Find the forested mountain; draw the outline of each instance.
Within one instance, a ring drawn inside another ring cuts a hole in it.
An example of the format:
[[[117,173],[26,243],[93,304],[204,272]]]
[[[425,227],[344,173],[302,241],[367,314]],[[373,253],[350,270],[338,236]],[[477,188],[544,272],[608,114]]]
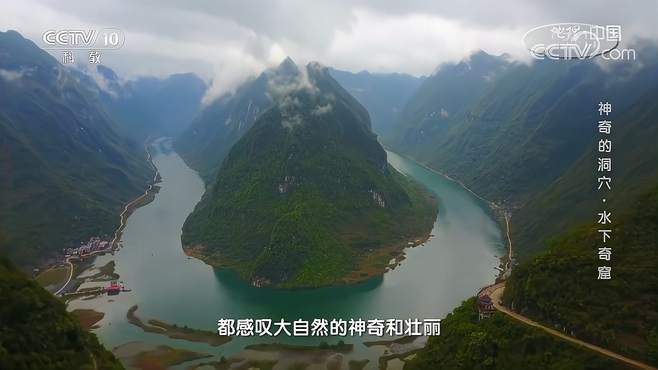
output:
[[[517,266],[506,283],[503,300],[506,306],[532,319],[585,341],[655,366],[658,362],[658,313],[658,277],[655,273],[658,267],[658,182],[654,182],[653,189],[629,201],[625,211],[614,215],[613,238],[605,245],[612,248],[612,262],[608,263],[598,259],[597,253],[601,238],[594,223],[572,228],[554,238],[547,250]],[[430,338],[428,344],[405,366],[405,370],[456,369],[598,369],[603,370],[629,368],[623,364],[598,355],[587,349],[571,345],[542,331],[498,313],[489,319],[479,320],[475,298],[470,298],[442,321],[442,332],[440,336]],[[612,265],[612,280],[597,280],[597,266]]]
[[[123,369],[123,367],[115,357],[101,346],[95,335],[83,330],[75,318],[66,311],[66,306],[44,289],[34,280],[30,279],[21,272],[4,256],[0,256],[0,368],[5,369],[45,370],[100,369],[106,370]]]
[[[521,242],[516,251],[523,258],[542,248],[544,239],[568,224],[589,221],[581,218],[593,214],[592,187],[595,183],[592,147],[595,143],[599,101],[609,101],[614,105],[612,118],[616,120],[615,129],[619,142],[615,151],[615,167],[620,175],[620,182],[625,182],[625,196],[636,196],[650,185],[640,170],[655,174],[655,146],[650,143],[652,135],[639,136],[636,131],[655,132],[656,120],[652,103],[658,83],[656,46],[639,44],[636,61],[571,60],[567,61],[536,61],[532,64],[512,63],[480,53],[459,64],[444,66],[433,76],[428,78],[408,104],[394,131],[386,140],[394,149],[415,158],[460,180],[486,198],[513,210],[513,237]],[[564,202],[567,197],[557,196],[554,188],[564,181],[569,171],[573,172],[572,181],[591,187],[582,191],[563,187],[558,191],[569,193],[583,207],[571,210],[572,202]],[[547,219],[537,206],[538,201],[561,216]],[[439,82],[442,71],[451,76],[461,72],[455,83]],[[428,99],[423,90],[432,92],[436,99]],[[446,110],[445,118],[437,118],[442,109]],[[449,108],[453,103],[460,107],[451,112]]]
[[[296,67],[292,59],[287,58],[278,67],[267,70],[255,78],[244,83],[233,92],[222,95],[202,111],[192,124],[175,143],[176,148],[190,166],[198,170],[207,182],[212,182],[224,158],[234,143],[251,127],[258,116],[273,104],[268,82],[295,72]],[[372,74],[365,71],[356,73],[330,69],[330,74],[370,112],[374,132],[381,136],[388,131],[399,114],[403,104],[419,86],[422,79],[410,75],[394,73],[390,74]]]
[[[378,136],[385,136],[389,134],[393,125],[397,120],[405,103],[419,87],[423,79],[406,74],[398,73],[371,73],[367,71],[356,73],[330,68],[329,71],[332,77],[338,82],[368,110],[372,123],[372,129]]]
[[[5,235],[0,251],[7,254],[19,265],[34,265],[71,244],[77,243],[91,236],[112,233],[119,221],[118,215],[126,202],[140,194],[153,174],[147,162],[144,147],[120,135],[114,122],[108,117],[100,102],[87,94],[87,88],[80,85],[69,69],[61,66],[54,58],[14,31],[0,32],[0,235]]]
[[[456,64],[446,63],[439,66],[436,72],[423,80],[421,85],[416,89],[403,107],[395,123],[387,134],[383,135],[383,140],[388,143],[403,148],[415,148],[418,152],[427,151],[434,141],[440,140],[454,128],[462,123],[468,110],[492,87],[495,80],[506,71],[510,64],[506,56],[493,56],[481,51]]]
[[[658,335],[657,331],[658,281],[655,272],[658,267],[658,146],[658,78],[655,46],[645,45],[638,51],[638,60],[629,62],[581,61],[544,62],[531,65],[509,65],[510,74],[499,77],[485,95],[470,106],[461,121],[444,133],[445,137],[434,137],[437,149],[422,149],[423,133],[415,131],[421,147],[414,153],[437,168],[445,169],[478,191],[512,209],[512,239],[516,254],[522,258],[505,284],[504,303],[517,312],[583,340],[653,365],[658,364]],[[405,369],[458,368],[506,369],[523,368],[579,368],[598,369],[623,368],[622,364],[596,357],[590,352],[578,350],[499,314],[488,320],[477,321],[475,302],[470,299],[445,320],[447,329],[430,343]],[[597,191],[598,123],[600,101],[613,103],[611,132],[613,169],[612,191]],[[598,260],[598,249],[602,244],[596,221],[602,210],[612,211],[612,237],[606,245],[613,249],[612,262]],[[612,280],[597,280],[597,266],[612,266]],[[397,144],[411,151],[402,138]]]
[[[506,284],[504,300],[508,307],[586,341],[597,344],[636,359],[658,365],[658,314],[655,310],[658,306],[658,197],[658,180],[652,191],[630,201],[625,210],[613,214],[612,237],[604,246],[612,248],[611,263],[598,259],[598,248],[603,246],[595,219],[588,225],[578,227],[553,239],[550,248],[538,257],[519,266]],[[597,280],[597,266],[612,266],[612,280]]]
[[[540,330],[514,320],[501,313],[495,313],[491,318],[479,320],[475,298],[470,298],[442,320],[442,331],[440,336],[430,337],[426,346],[404,365],[404,370],[433,370],[440,369],[463,370],[527,370],[531,369],[554,370],[575,369],[598,370],[628,370],[632,368],[581,347],[577,347],[554,337]]]
[[[270,88],[271,81],[279,79],[286,79],[295,75],[297,68],[292,59],[286,58],[279,66],[265,71],[256,78],[245,82],[233,92],[224,94],[205,107],[189,127],[174,143],[176,150],[191,167],[198,171],[207,183],[212,183],[223,160],[231,148],[251,127],[259,115],[273,105]]]
[[[204,81],[193,73],[174,74],[165,78],[145,77],[123,81],[108,67],[101,65],[94,66],[84,65],[72,71],[81,84],[98,97],[109,116],[116,122],[121,132],[137,142],[142,143],[149,138],[154,138],[164,136],[176,137],[187,128],[199,112],[201,108],[201,102],[207,87]]]
[[[613,179],[612,190],[605,193],[597,190],[597,173],[598,141],[593,139],[587,146],[584,154],[547,187],[538,193],[513,214],[512,236],[518,246],[522,246],[522,255],[528,255],[546,248],[546,240],[571,228],[575,225],[594,221],[598,212],[604,209],[620,214],[633,207],[636,198],[647,191],[658,182],[658,147],[655,143],[658,139],[658,86],[646,92],[629,107],[612,116],[613,126],[610,136],[614,146],[612,155],[613,163]],[[597,130],[595,121],[589,125],[592,131]],[[602,203],[602,197],[606,197],[606,204]]]
[[[232,267],[255,285],[270,285],[292,287],[327,285],[339,282],[365,258],[381,248],[404,247],[408,241],[423,238],[431,230],[437,206],[423,190],[388,165],[385,152],[371,131],[368,112],[333,79],[324,67],[312,63],[300,71],[291,61],[285,61],[287,72],[268,82],[274,106],[258,116],[252,127],[231,149],[223,163],[215,182],[185,223],[183,237],[184,246],[211,263]]]

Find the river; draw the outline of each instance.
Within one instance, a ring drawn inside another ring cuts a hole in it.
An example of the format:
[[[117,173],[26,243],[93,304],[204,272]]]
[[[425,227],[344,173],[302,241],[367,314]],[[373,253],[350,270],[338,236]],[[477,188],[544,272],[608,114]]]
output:
[[[452,181],[392,152],[388,152],[389,162],[397,169],[428,187],[439,199],[439,211],[430,240],[422,246],[408,249],[406,258],[399,267],[379,278],[355,285],[303,290],[279,290],[251,287],[228,271],[215,269],[183,253],[180,238],[183,223],[205,191],[203,181],[171,148],[168,140],[159,140],[152,147],[153,160],[162,177],[161,189],[153,202],[135,211],[129,218],[122,237],[124,247],[114,254],[97,257],[93,266],[101,266],[113,259],[116,263],[116,271],[130,291],[113,297],[103,296],[88,300],[78,299],[69,303],[69,309],[91,308],[104,312],[105,316],[94,331],[109,349],[134,340],[226,356],[240,351],[247,344],[268,342],[262,338],[238,338],[220,347],[171,339],[158,334],[146,333],[126,320],[126,313],[132,305],[140,305],[136,315],[214,332],[218,318],[284,318],[288,320],[322,318],[367,319],[443,317],[481,287],[494,281],[499,258],[506,252],[501,231],[486,204]],[[363,339],[344,338],[346,342],[357,344],[352,359],[379,356],[374,349],[360,345]],[[269,341],[303,344],[319,344],[317,339],[280,337]],[[98,283],[86,283],[81,287],[98,286]]]

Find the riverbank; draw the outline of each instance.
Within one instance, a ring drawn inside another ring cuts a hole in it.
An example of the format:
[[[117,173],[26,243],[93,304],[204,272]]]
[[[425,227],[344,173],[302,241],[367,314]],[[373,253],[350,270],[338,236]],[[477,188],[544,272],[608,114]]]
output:
[[[151,202],[159,190],[156,184],[161,181],[160,175],[154,163],[149,148],[149,143],[145,143],[145,150],[148,162],[154,172],[152,181],[148,185],[144,193],[126,204],[120,214],[120,224],[114,232],[114,236],[109,244],[111,246],[106,250],[101,250],[95,251],[79,256],[72,256],[65,259],[63,263],[52,265],[34,277],[40,284],[55,295],[58,295],[66,291],[71,280],[76,279],[76,274],[83,270],[74,266],[83,260],[107,253],[113,253],[119,246],[119,241],[126,223],[127,219],[134,210]]]
[[[514,263],[514,258],[510,227],[512,214],[511,210],[497,203],[483,197],[471,189],[461,181],[452,177],[451,176],[420,161],[408,155],[399,153],[388,147],[383,145],[385,149],[411,161],[429,171],[439,175],[457,184],[474,196],[478,199],[486,203],[494,215],[496,220],[505,231],[507,242],[507,252],[504,256],[500,256],[500,261],[499,274],[496,280],[498,282],[509,277]]]
[[[347,365],[350,370],[363,369],[370,361],[366,359],[358,360],[346,360],[346,356],[350,355],[354,349],[354,345],[340,341],[335,344],[323,343],[317,346],[293,345],[275,343],[248,345],[239,353],[226,357],[222,356],[219,361],[211,361],[198,364],[189,368],[189,370],[213,369],[218,370],[243,369],[265,370],[280,369],[318,369],[339,370],[344,368],[343,363]]]
[[[290,259],[301,258],[302,262],[288,265],[273,258],[270,266],[277,271],[269,274],[276,275],[280,271],[286,271],[287,277],[281,281],[273,281],[257,275],[258,268],[254,267],[256,262],[264,256],[270,256],[262,250],[255,250],[251,258],[242,257],[238,259],[229,257],[235,255],[223,248],[201,243],[190,245],[184,244],[182,248],[187,256],[196,258],[215,268],[229,269],[254,287],[268,287],[278,289],[297,289],[318,288],[361,283],[374,278],[381,278],[384,274],[397,268],[406,257],[406,251],[410,248],[423,245],[431,238],[433,229],[438,217],[438,202],[434,194],[424,186],[400,175],[395,175],[400,177],[402,185],[408,195],[407,204],[362,216],[371,218],[365,221],[351,214],[345,215],[352,218],[353,222],[333,223],[335,229],[316,231],[333,244],[329,251],[341,251],[334,253],[315,251],[311,248]],[[266,246],[277,228],[273,228],[269,237],[265,231],[258,235]],[[314,253],[322,253],[322,263],[318,263],[319,259],[306,257]],[[283,215],[276,222],[288,222],[291,216]],[[314,240],[312,244],[318,249],[327,247]],[[226,229],[221,235],[229,235]],[[250,243],[242,243],[245,248]],[[328,264],[332,268],[324,269]],[[319,214],[316,218],[323,219]],[[251,228],[241,232],[248,232]],[[184,234],[182,240],[186,239]]]
[[[212,355],[188,350],[184,349],[174,348],[164,345],[153,345],[137,341],[130,342],[114,348],[112,352],[122,363],[141,370],[167,370],[174,366],[182,364],[186,362],[212,357]]]
[[[57,291],[63,284],[67,279],[70,273],[70,268],[67,264],[65,267],[58,266],[49,269],[36,276],[35,279],[37,282],[47,290],[53,292]]]
[[[406,258],[406,251],[410,248],[422,246],[433,236],[430,230],[414,238],[413,237],[408,240],[401,241],[389,247],[383,247],[360,255],[355,263],[355,268],[351,270],[340,279],[332,284],[308,287],[290,288],[280,287],[280,289],[302,289],[328,287],[335,286],[357,284],[374,278],[381,277],[386,273],[395,270]],[[240,273],[240,264],[224,257],[220,257],[215,253],[211,254],[207,252],[207,248],[202,245],[196,245],[194,246],[183,246],[183,250],[186,255],[200,260],[210,266],[216,268],[227,269],[236,272],[244,281],[248,282],[248,278]],[[258,285],[252,282],[252,286],[262,287]]]
[[[120,215],[120,226],[115,230],[114,237],[110,243],[110,247],[114,249],[118,247],[118,242],[120,239],[125,228],[127,219],[137,208],[142,207],[148,204],[153,200],[160,188],[155,185],[161,182],[161,177],[159,172],[153,161],[151,153],[149,149],[150,144],[146,143],[145,146],[145,150],[147,154],[147,160],[154,171],[154,177],[143,194],[127,204],[125,206]]]
[[[148,146],[146,143],[145,149],[150,166],[154,169],[154,177],[143,194],[126,204],[120,215],[120,222],[119,227],[115,230],[113,239],[111,240],[109,250],[94,251],[86,255],[67,257],[65,264],[68,268],[68,273],[65,280],[59,289],[52,293],[58,296],[65,293],[70,289],[74,294],[81,282],[77,282],[73,289],[71,289],[69,285],[73,280],[77,279],[78,275],[86,269],[78,267],[79,264],[96,256],[114,252],[120,246],[119,242],[126,224],[128,218],[136,209],[144,206],[153,201],[160,188],[156,184],[161,182],[161,177],[157,168],[153,162],[153,159]],[[45,273],[49,273],[54,268],[50,268],[39,275],[36,279],[48,280],[49,277],[40,277]],[[114,265],[112,265],[112,273],[106,275],[113,276]],[[57,284],[55,281],[52,285]]]
[[[96,323],[103,319],[105,315],[103,312],[99,312],[91,309],[77,309],[70,312],[79,320],[81,327],[85,330],[89,330],[97,328]]]
[[[193,342],[206,343],[214,347],[228,343],[233,339],[229,336],[223,336],[219,335],[215,332],[208,331],[190,328],[186,326],[180,327],[174,324],[170,324],[156,319],[151,319],[144,323],[135,313],[139,306],[135,305],[128,310],[126,316],[127,320],[132,324],[140,328],[146,332],[151,333],[161,334],[173,339],[179,339]]]
[[[398,268],[406,258],[407,249],[422,246],[433,236],[431,230],[407,241],[402,241],[389,247],[381,248],[365,254],[358,259],[357,268],[348,273],[341,281],[342,284],[355,284],[377,277],[381,277],[385,274]]]
[[[309,363],[309,368],[317,368],[312,352],[300,353],[287,349],[280,351],[260,351],[244,347],[268,341],[262,338],[236,338],[220,347],[214,347],[205,343],[173,339],[162,333],[166,325],[204,329],[215,334],[217,318],[283,318],[289,321],[301,318],[365,318],[395,317],[406,318],[425,317],[429,313],[436,317],[442,317],[474,291],[495,277],[496,255],[503,253],[500,229],[485,206],[451,181],[432,173],[410,161],[394,158],[393,163],[412,178],[425,185],[440,202],[441,214],[434,221],[429,239],[409,238],[397,245],[405,250],[404,256],[381,254],[382,264],[396,268],[384,274],[385,278],[372,279],[360,284],[347,284],[316,289],[257,289],[223,269],[213,269],[201,261],[184,255],[180,240],[181,225],[204,192],[203,182],[175,153],[166,150],[166,144],[152,146],[154,161],[163,176],[162,188],[152,204],[133,213],[128,220],[122,240],[125,245],[112,256],[108,255],[97,258],[80,276],[87,277],[98,275],[102,271],[112,273],[109,262],[114,260],[122,280],[134,291],[110,299],[106,296],[89,296],[70,301],[70,309],[93,309],[106,313],[94,332],[107,347],[114,347],[135,341],[214,354],[213,358],[190,361],[175,368],[184,369],[205,362],[215,362],[218,368],[223,368],[220,359],[224,355],[232,365],[278,363],[282,366],[296,362]],[[380,357],[390,346],[397,350],[401,343],[368,347],[362,343],[378,338],[354,338],[354,351],[347,353],[326,353],[321,356],[324,365],[342,363],[341,369],[377,369]],[[126,319],[128,307],[139,304],[139,311],[134,313],[149,327],[160,332],[144,332]],[[323,338],[288,338],[284,336],[276,341],[295,346],[317,346]],[[387,362],[390,369],[401,360],[392,358]],[[410,242],[423,248],[413,248],[405,244]],[[85,283],[81,290],[97,286]],[[133,360],[122,360],[127,366]]]

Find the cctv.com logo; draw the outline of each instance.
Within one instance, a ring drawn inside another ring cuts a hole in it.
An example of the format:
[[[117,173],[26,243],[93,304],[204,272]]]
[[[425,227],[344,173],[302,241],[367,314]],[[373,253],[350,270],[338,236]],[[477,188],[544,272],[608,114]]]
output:
[[[620,49],[621,36],[621,25],[609,25],[605,26],[581,23],[557,23],[539,26],[528,31],[523,37],[523,43],[535,59],[543,59],[561,60],[570,59],[587,59],[599,56],[607,60],[635,60],[635,49]]]

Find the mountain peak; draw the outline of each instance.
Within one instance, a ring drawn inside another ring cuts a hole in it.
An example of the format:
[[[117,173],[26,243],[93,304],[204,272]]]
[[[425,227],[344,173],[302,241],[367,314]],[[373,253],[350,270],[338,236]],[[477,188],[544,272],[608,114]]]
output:
[[[276,69],[277,72],[284,74],[295,74],[299,73],[299,69],[297,65],[292,59],[292,58],[288,56],[282,61]]]
[[[5,35],[8,37],[23,39],[23,37],[18,31],[11,29],[10,29],[5,32],[0,31],[0,35]]]
[[[280,63],[280,66],[287,65],[292,65],[296,66],[296,64],[293,59],[289,56],[285,56],[287,57]]]
[[[367,110],[330,76],[319,63],[310,63],[301,71],[287,58],[277,71],[294,67],[298,74],[288,78],[277,73],[269,81],[267,86],[273,105],[257,115],[253,124],[225,155],[215,181],[185,224],[182,239],[185,246],[200,245],[203,251],[200,256],[221,254],[234,259],[234,267],[255,286],[310,287],[329,285],[342,281],[350,274],[351,266],[358,265],[366,244],[371,251],[378,246],[387,247],[410,235],[428,233],[434,220],[434,206],[419,206],[433,203],[418,191],[409,191],[399,174],[387,165],[386,153],[370,129],[370,122]],[[237,213],[251,215],[247,218],[225,217]],[[365,237],[355,240],[352,236],[355,230]],[[238,189],[250,188],[248,195]],[[260,202],[268,207],[253,207]],[[340,267],[325,269],[327,265]],[[259,225],[256,231],[250,225]]]
[[[113,70],[103,65],[99,64],[96,68],[98,73],[102,75],[106,80],[114,81],[118,81],[119,78]]]
[[[470,56],[471,57],[478,57],[488,56],[492,55],[488,53],[482,49],[478,49],[478,50],[473,51]]]

